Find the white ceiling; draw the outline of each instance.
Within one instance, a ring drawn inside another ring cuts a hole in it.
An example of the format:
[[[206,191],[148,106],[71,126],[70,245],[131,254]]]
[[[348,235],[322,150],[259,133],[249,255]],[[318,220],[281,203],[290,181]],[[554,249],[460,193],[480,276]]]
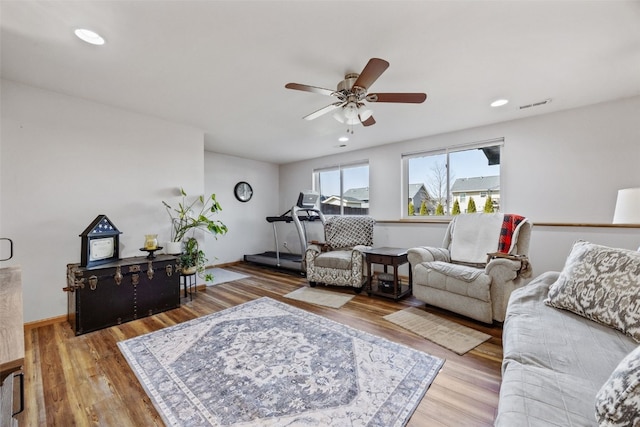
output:
[[[1,74],[4,78],[193,126],[205,131],[205,149],[256,160],[284,163],[540,114],[621,98],[640,95],[640,1],[600,0],[422,1],[236,1],[153,1],[53,1],[1,0]],[[424,104],[369,104],[378,123],[367,128],[357,125],[346,148],[337,148],[339,138],[348,129],[329,114],[308,122],[302,117],[336,100],[332,97],[285,89],[285,83],[294,82],[334,89],[346,72],[360,72],[371,56],[386,59],[392,65],[372,86],[370,92],[427,92],[428,98]],[[74,28],[89,28],[103,35],[108,43],[100,47],[86,44],[73,36]],[[502,108],[489,108],[489,103],[500,96],[511,100]],[[518,107],[551,98],[549,105],[522,110]]]

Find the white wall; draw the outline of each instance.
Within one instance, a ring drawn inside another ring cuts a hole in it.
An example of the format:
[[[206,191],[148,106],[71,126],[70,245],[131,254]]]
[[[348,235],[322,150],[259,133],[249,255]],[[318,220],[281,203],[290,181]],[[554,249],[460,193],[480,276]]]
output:
[[[279,215],[293,206],[300,191],[312,187],[311,175],[313,168],[366,159],[370,161],[371,214],[378,220],[400,219],[401,153],[505,136],[501,191],[506,211],[526,214],[535,222],[549,221],[610,223],[618,188],[640,186],[640,124],[640,96],[615,102],[410,141],[281,166],[203,151],[203,133],[193,128],[24,85],[2,80],[0,154],[0,237],[11,237],[15,243],[15,258],[0,265],[23,265],[25,318],[27,322],[67,314],[65,264],[80,262],[80,234],[98,214],[106,214],[121,231],[121,257],[138,256],[146,233],[158,233],[160,242],[168,240],[170,225],[161,200],[176,201],[181,185],[190,195],[215,193],[224,210],[218,215],[231,231],[217,240],[206,238],[205,249],[212,265],[240,260],[244,254],[273,250],[272,229],[264,217]],[[572,241],[581,238],[608,245],[636,249],[640,243],[640,229],[535,226],[530,255],[537,272],[561,268]],[[375,245],[405,246],[440,243],[445,229],[442,224],[379,223],[375,230]],[[253,185],[254,197],[249,203],[240,203],[233,197],[233,186],[242,179]],[[298,238],[293,225],[278,224],[280,239],[296,251]],[[312,223],[311,238],[319,232]]]
[[[504,137],[505,143],[501,159],[501,198],[504,211],[526,215],[534,222],[589,223],[611,223],[618,188],[640,187],[640,96],[613,102],[470,129],[284,165],[280,170],[281,209],[291,204],[301,185],[310,186],[312,169],[368,158],[370,167],[370,214],[378,220],[399,220],[404,205],[401,199],[401,154]],[[534,226],[530,257],[536,274],[553,269],[560,270],[573,241],[579,238],[606,245],[636,249],[640,244],[640,229]],[[374,237],[376,246],[410,247],[420,245],[440,245],[446,225],[434,224],[395,224],[383,223],[376,226]]]
[[[123,233],[120,238],[122,257],[145,255],[139,251],[146,233],[158,233],[160,241],[167,240],[171,225],[160,201],[172,199],[181,185],[191,194],[202,194],[204,188],[203,133],[199,130],[68,96],[2,80],[0,185],[1,191],[0,236],[13,238],[15,245],[15,258],[0,265],[22,265],[23,275],[25,322],[63,315],[67,313],[67,294],[61,290],[66,284],[66,264],[80,262],[80,233],[100,214],[105,214]]]
[[[256,161],[205,151],[205,191],[207,195],[214,193],[223,210],[217,216],[229,229],[227,234],[216,239],[210,235],[206,236],[206,252],[210,265],[217,265],[242,260],[244,255],[259,253],[272,249],[274,239],[271,225],[266,221],[266,217],[278,215],[278,202],[279,174],[277,165],[269,163]],[[244,203],[237,200],[233,192],[235,185],[240,181],[246,181],[252,186],[253,196],[250,201]]]

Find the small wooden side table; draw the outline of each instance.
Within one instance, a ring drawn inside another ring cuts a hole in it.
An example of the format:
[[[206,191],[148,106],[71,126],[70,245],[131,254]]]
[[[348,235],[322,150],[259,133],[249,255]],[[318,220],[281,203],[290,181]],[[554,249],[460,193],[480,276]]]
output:
[[[368,277],[366,285],[369,296],[374,295],[382,296],[396,300],[412,294],[412,272],[409,266],[409,279],[406,285],[401,284],[398,275],[398,267],[408,262],[407,248],[380,247],[364,251],[366,263],[367,263]],[[380,264],[384,266],[384,273],[387,273],[388,266],[393,266],[393,293],[383,292],[378,284],[375,288],[373,282],[372,264]]]

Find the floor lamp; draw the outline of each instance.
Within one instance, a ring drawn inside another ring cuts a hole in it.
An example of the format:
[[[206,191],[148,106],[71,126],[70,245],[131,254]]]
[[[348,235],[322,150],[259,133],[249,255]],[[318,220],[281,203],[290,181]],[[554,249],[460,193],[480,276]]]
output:
[[[615,209],[613,220],[613,224],[640,224],[640,187],[636,188],[619,189]]]

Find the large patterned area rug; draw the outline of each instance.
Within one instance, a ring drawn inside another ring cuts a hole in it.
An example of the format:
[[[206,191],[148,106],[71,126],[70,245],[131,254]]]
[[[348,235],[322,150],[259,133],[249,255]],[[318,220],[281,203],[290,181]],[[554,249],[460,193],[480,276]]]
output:
[[[119,347],[167,425],[178,426],[401,426],[406,424],[442,366],[443,360],[263,296],[259,299],[209,315],[118,343]]]

